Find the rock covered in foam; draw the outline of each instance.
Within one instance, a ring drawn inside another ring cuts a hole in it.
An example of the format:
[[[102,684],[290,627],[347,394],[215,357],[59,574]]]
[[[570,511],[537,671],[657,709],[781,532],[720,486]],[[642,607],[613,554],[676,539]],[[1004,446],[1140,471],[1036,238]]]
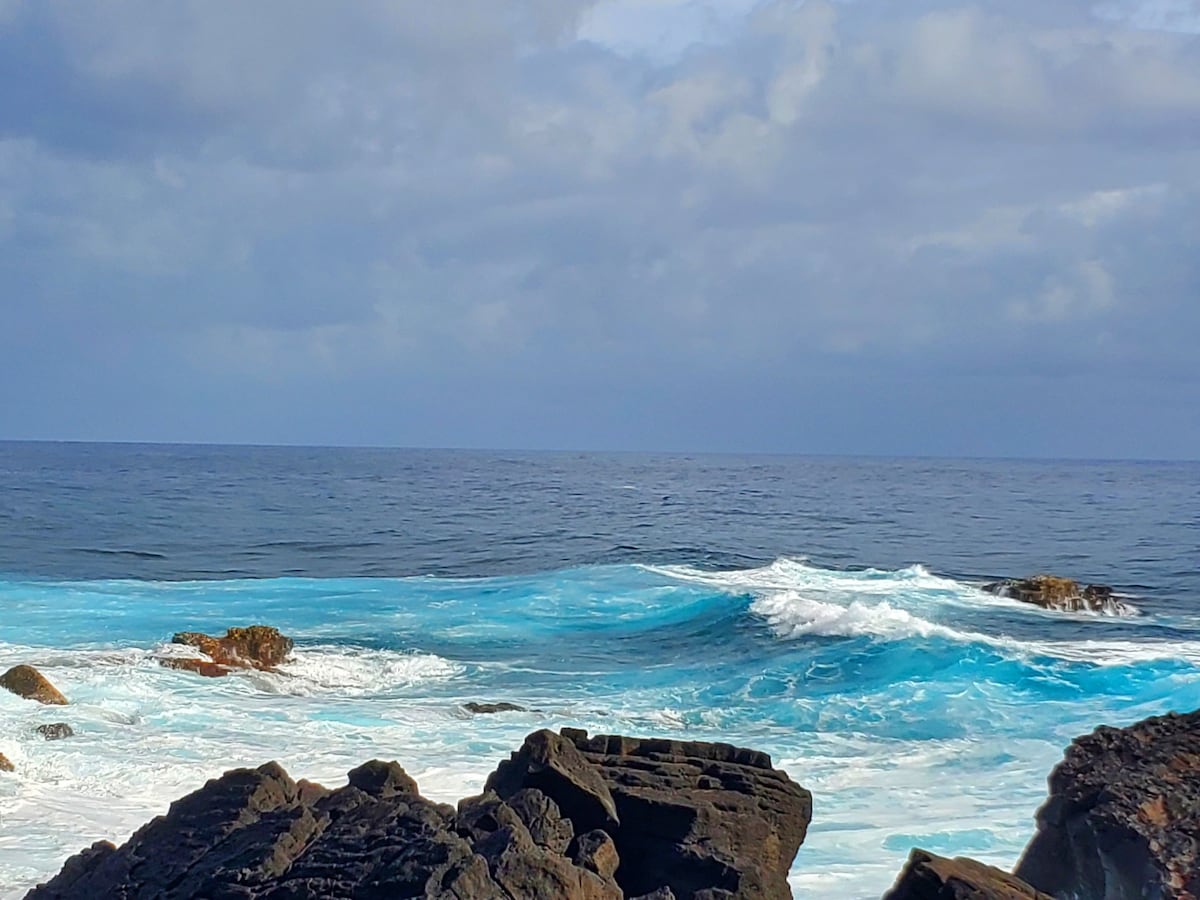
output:
[[[59,722],[40,725],[35,728],[35,732],[42,736],[46,740],[59,740],[74,736],[74,731],[68,723]]]
[[[1037,815],[1037,831],[1016,869],[1017,875],[1049,894],[1092,900],[1129,900],[1152,897],[1162,900],[1196,900],[1200,895],[1200,713],[1149,718],[1126,728],[1099,727],[1092,734],[1075,739],[1049,778],[1049,798]]]
[[[65,696],[37,669],[29,665],[16,665],[0,676],[0,686],[22,697],[49,705],[66,705],[68,702]]]
[[[1054,900],[1050,896],[1035,889],[1020,879],[1001,870],[967,858],[948,859],[914,848],[894,887],[884,896],[883,900]]]
[[[456,809],[424,800],[399,764],[372,761],[350,772],[348,786],[335,790],[293,780],[276,764],[232,771],[172,805],[167,814],[147,824],[119,849],[104,841],[70,859],[53,880],[32,890],[27,900],[80,900],[97,897],[220,897],[252,900],[330,897],[401,897],[446,900],[559,898],[563,900],[619,900],[624,897],[685,898],[787,898],[786,873],[811,816],[811,795],[772,768],[767,755],[720,744],[653,741],[541,731],[528,736],[525,745],[495,771],[483,796],[464,799]]]
[[[1053,610],[1073,612],[1083,611],[1117,615],[1129,615],[1134,613],[1133,608],[1116,597],[1112,588],[1105,585],[1081,585],[1072,579],[1046,574],[1039,574],[1023,579],[1009,579],[984,585],[983,589],[990,593]]]
[[[230,668],[250,668],[269,671],[284,663],[294,648],[294,641],[280,633],[277,628],[260,625],[229,628],[225,636],[216,637],[196,632],[175,633],[172,643],[196,647],[212,661],[175,658],[167,658],[160,661],[166,666],[195,672],[205,676],[214,677],[226,674]]]

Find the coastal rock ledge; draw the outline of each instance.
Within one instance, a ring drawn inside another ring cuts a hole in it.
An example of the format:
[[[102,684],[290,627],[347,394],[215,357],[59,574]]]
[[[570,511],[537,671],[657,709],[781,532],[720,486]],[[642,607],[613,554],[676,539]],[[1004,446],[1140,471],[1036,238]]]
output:
[[[488,779],[484,794],[460,801],[457,809],[420,798],[416,784],[396,762],[371,761],[349,773],[349,785],[335,790],[290,778],[277,763],[231,771],[171,805],[167,814],[146,824],[120,849],[102,841],[68,860],[58,875],[28,893],[26,900],[201,896],[219,900],[330,898],[425,898],[441,900],[514,900],[555,897],[564,900],[734,900],[787,900],[791,895],[785,878],[811,819],[811,794],[772,766],[767,754],[725,744],[596,736],[574,729],[534,732]]]
[[[1049,778],[1049,799],[1037,813],[1037,830],[1014,873],[1047,894],[1084,900],[1198,900],[1200,896],[1200,713],[1152,717],[1126,728],[1099,727],[1091,734],[1075,739]]]

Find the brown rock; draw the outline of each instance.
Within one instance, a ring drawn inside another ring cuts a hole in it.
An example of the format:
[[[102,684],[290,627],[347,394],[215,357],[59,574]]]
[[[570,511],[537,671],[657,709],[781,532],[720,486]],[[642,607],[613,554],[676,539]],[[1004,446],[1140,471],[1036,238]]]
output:
[[[913,849],[907,864],[893,887],[882,900],[1054,900],[1049,895],[1039,892],[1020,879],[1001,870],[967,858],[946,859],[919,849]]]
[[[16,770],[12,762],[2,753],[0,753],[0,771],[11,772]]]
[[[1200,716],[1200,712],[1152,717],[1125,728],[1100,727],[1091,734],[1075,739],[1049,778],[1049,798],[1037,814],[1037,830],[1015,871],[1021,878],[1048,894],[1113,900],[1152,897],[1162,900],[1196,900],[1200,895]]]
[[[1123,615],[1134,612],[1129,606],[1117,599],[1111,587],[1104,585],[1082,585],[1071,579],[1045,574],[1039,574],[1023,579],[1010,579],[984,585],[982,589],[988,592],[1052,610],[1073,612],[1084,611]]]
[[[208,660],[196,658],[186,658],[167,657],[159,659],[160,665],[168,668],[193,672],[205,677],[222,677],[228,675],[231,670],[227,667]]]
[[[243,628],[229,628],[225,636],[219,638],[195,632],[176,633],[173,637],[172,642],[196,647],[218,665],[239,668],[251,668],[270,671],[284,663],[294,647],[294,642],[280,633],[278,629],[268,626],[254,625]],[[223,674],[209,671],[199,674]]]
[[[27,665],[19,665],[11,668],[0,677],[0,686],[22,697],[50,705],[66,705],[68,702],[64,695],[56,688],[34,667]]]

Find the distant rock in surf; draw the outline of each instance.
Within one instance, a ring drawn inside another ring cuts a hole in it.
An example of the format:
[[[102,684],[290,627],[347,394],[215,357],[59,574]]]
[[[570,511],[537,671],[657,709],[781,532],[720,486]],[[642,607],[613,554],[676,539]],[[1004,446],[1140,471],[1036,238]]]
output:
[[[491,776],[485,794],[462,800],[457,809],[425,800],[398,764],[373,761],[351,772],[348,786],[335,790],[293,780],[276,764],[232,771],[172,804],[167,814],[146,824],[121,849],[102,841],[67,861],[59,875],[27,894],[27,900],[80,900],[97,897],[214,896],[259,900],[307,897],[401,897],[446,900],[489,900],[493,898],[579,900],[722,898],[729,900],[785,900],[792,897],[785,878],[811,818],[811,795],[771,765],[768,755],[721,744],[597,736],[566,728],[562,734],[538,731]]]
[[[55,687],[35,668],[29,665],[16,665],[0,676],[0,686],[22,697],[49,705],[67,705],[67,698]]]
[[[59,722],[40,725],[34,730],[47,740],[58,740],[74,736],[74,732],[70,725],[66,723]]]
[[[1016,869],[1016,875],[1052,895],[1117,900],[1152,897],[1162,900],[1194,900],[1200,896],[1200,713],[1149,718],[1126,728],[1103,727],[1075,740],[1049,778],[1049,798],[1037,815],[1037,830]]]
[[[1082,585],[1071,579],[1045,574],[1041,574],[1022,579],[1009,579],[984,585],[983,590],[996,595],[1018,600],[1048,609],[1072,612],[1082,611],[1103,613],[1111,615],[1129,615],[1134,613],[1133,608],[1116,597],[1111,587],[1104,585]]]
[[[0,753],[0,771],[9,772],[15,771],[15,767],[11,761],[2,753]]]
[[[255,625],[247,627],[229,628],[225,636],[219,638],[196,632],[175,633],[172,643],[195,647],[210,658],[213,665],[207,667],[203,661],[191,661],[177,658],[159,660],[168,667],[184,669],[208,676],[219,676],[227,673],[218,668],[252,668],[270,672],[286,661],[294,646],[293,640],[283,635],[274,627]]]
[[[966,858],[947,859],[919,849],[914,849],[893,888],[884,896],[883,900],[1054,900],[1051,896],[1035,889],[1017,877],[994,867]]]
[[[472,713],[477,714],[492,714],[513,711],[527,711],[525,707],[515,704],[507,702],[489,703],[482,703],[471,701],[463,704],[463,708]]]

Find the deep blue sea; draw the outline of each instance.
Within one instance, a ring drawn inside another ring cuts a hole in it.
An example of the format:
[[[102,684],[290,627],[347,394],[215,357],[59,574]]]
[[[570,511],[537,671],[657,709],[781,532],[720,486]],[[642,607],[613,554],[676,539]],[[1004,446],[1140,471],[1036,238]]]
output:
[[[278,759],[294,774],[337,785],[355,764],[374,756],[399,760],[432,798],[450,801],[479,790],[487,774],[530,730],[574,725],[600,732],[726,740],[762,749],[815,795],[814,821],[790,879],[797,898],[877,898],[892,882],[911,845],[1011,866],[1030,835],[1047,776],[1071,738],[1101,724],[1200,707],[1200,463],[1006,461],[0,443],[0,666],[35,663],[72,699],[69,708],[43,708],[0,691],[0,747],[17,771],[0,777],[0,897],[16,897],[94,839],[122,840],[176,797],[229,768]],[[205,679],[158,665],[173,631],[273,624],[298,640],[286,672]],[[1044,571],[1112,584],[1138,612],[1123,617],[1047,612],[980,592],[987,579]],[[519,703],[528,711],[472,716],[461,705],[469,700]],[[58,719],[71,723],[77,737],[45,743],[32,728]]]

